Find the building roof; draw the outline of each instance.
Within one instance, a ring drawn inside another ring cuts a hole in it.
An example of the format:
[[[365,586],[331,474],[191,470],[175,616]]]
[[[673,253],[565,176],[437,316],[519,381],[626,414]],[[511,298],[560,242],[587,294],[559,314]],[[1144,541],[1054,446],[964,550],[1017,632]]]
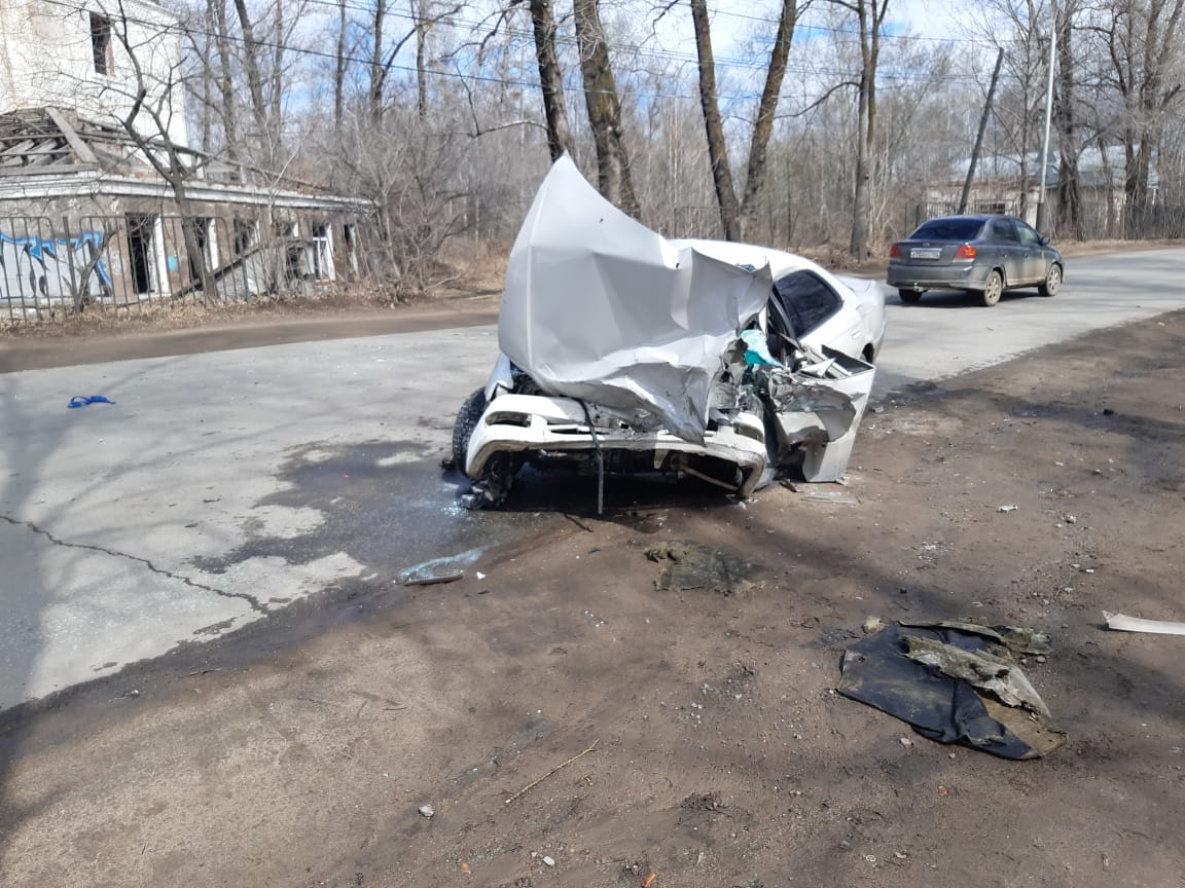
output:
[[[1107,147],[1105,153],[1096,146],[1085,146],[1078,155],[1078,185],[1084,188],[1123,187],[1126,173],[1126,158],[1123,146],[1113,145]],[[977,161],[976,180],[980,182],[997,182],[1003,180],[1014,180],[1020,176],[1020,156],[1015,154],[986,154]],[[1060,153],[1052,148],[1046,156],[1046,183],[1048,188],[1056,188],[1059,180]],[[1028,175],[1034,184],[1039,182],[1041,175],[1040,152],[1035,152],[1028,157]],[[970,161],[965,158],[954,164],[953,171],[961,182],[965,177]],[[1156,188],[1159,183],[1158,171],[1154,160],[1150,170],[1148,188]]]
[[[73,113],[52,106],[0,113],[0,201],[6,197],[66,196],[86,181],[92,194],[102,192],[144,195],[163,192],[169,187],[149,161],[140,144],[120,128],[79,117]],[[193,173],[186,181],[186,191],[195,199],[236,203],[259,203],[267,201],[279,206],[321,206],[338,210],[365,210],[366,201],[329,193],[318,186],[244,165],[232,165],[197,150],[177,147]]]

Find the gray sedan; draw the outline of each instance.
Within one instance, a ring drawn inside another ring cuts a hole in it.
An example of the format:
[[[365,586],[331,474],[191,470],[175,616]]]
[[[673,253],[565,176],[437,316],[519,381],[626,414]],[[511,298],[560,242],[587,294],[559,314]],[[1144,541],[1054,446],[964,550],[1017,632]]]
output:
[[[902,302],[917,303],[924,291],[932,289],[961,289],[980,294],[984,305],[995,306],[1004,290],[1035,286],[1042,296],[1055,296],[1063,280],[1064,266],[1060,253],[1024,221],[1014,217],[998,215],[963,215],[935,218],[923,224],[906,239],[892,245],[887,280],[889,285],[897,288]]]

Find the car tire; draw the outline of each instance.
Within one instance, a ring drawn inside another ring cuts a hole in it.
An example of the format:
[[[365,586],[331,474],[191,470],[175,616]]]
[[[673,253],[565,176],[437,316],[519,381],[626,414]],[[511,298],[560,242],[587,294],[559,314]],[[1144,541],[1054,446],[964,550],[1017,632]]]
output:
[[[995,306],[1000,300],[1004,286],[1004,281],[1002,276],[998,270],[992,270],[986,278],[983,289],[981,293],[981,298],[984,306],[988,307]]]
[[[908,304],[914,304],[920,301],[922,295],[922,291],[913,289],[899,289],[898,294],[901,302]]]
[[[454,467],[464,475],[466,466],[468,446],[473,432],[485,411],[487,406],[487,402],[484,389],[478,389],[466,399],[459,411],[454,425],[452,437],[452,452]]]
[[[1051,263],[1044,282],[1038,286],[1038,292],[1043,297],[1051,297],[1055,296],[1060,288],[1062,281],[1062,269],[1060,265],[1056,263]]]

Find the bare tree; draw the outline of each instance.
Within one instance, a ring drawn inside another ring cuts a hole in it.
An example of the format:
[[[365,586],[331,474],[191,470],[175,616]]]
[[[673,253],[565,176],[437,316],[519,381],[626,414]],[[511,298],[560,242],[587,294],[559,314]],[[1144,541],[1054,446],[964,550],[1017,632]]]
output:
[[[563,74],[556,47],[556,24],[552,0],[528,0],[545,118],[551,159],[556,160],[566,152],[575,155],[575,147],[567,116],[563,85]]]
[[[715,64],[706,0],[690,0],[698,59],[700,101],[705,125],[709,155],[720,215],[726,239],[736,241],[743,239],[746,224],[761,196],[766,177],[767,153],[798,13],[798,0],[783,0],[782,7],[764,85],[751,135],[744,196],[738,201],[734,187],[726,140],[717,95]]]
[[[849,251],[852,256],[862,260],[868,256],[868,231],[871,200],[870,188],[872,177],[871,163],[876,147],[876,101],[877,71],[880,55],[880,39],[890,0],[827,0],[853,13],[858,25],[861,64],[858,77],[857,96],[858,116],[854,175],[853,214]]]
[[[640,208],[634,191],[629,156],[623,136],[621,105],[612,68],[605,31],[600,18],[597,0],[573,0],[574,18],[587,110],[598,162],[598,184],[601,194],[632,216],[640,217]]]
[[[1058,201],[1057,215],[1059,228],[1070,231],[1075,240],[1084,240],[1080,191],[1077,111],[1075,100],[1076,67],[1074,58],[1073,39],[1075,34],[1074,19],[1077,9],[1076,0],[1065,0],[1058,8],[1054,26],[1058,29],[1057,64],[1057,85],[1054,115],[1059,137]]]
[[[193,210],[186,188],[187,181],[195,172],[193,158],[186,159],[184,148],[172,138],[171,114],[176,114],[172,98],[185,88],[180,57],[162,64],[160,54],[155,54],[151,69],[142,60],[141,53],[147,51],[144,43],[132,35],[129,17],[122,0],[115,0],[115,9],[106,10],[111,26],[111,32],[131,68],[131,79],[119,81],[129,86],[111,88],[120,90],[131,100],[120,121],[125,132],[145,159],[169,186],[182,219],[183,244],[200,283],[204,301],[212,298],[216,292],[214,279],[196,229],[197,214]]]
[[[1115,0],[1105,11],[1105,18],[1094,28],[1103,34],[1112,66],[1115,86],[1122,98],[1125,114],[1120,136],[1124,150],[1126,169],[1124,184],[1128,235],[1138,235],[1150,204],[1150,184],[1152,159],[1157,149],[1166,112],[1181,96],[1182,82],[1168,79],[1175,63],[1180,63],[1183,52],[1180,36],[1185,0]]]

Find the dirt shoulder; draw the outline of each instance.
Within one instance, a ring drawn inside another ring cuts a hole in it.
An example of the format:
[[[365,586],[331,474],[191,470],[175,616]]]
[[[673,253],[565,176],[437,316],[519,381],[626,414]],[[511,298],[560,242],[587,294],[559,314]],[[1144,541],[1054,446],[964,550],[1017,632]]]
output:
[[[484,577],[353,600],[327,609],[302,642],[275,650],[260,636],[223,639],[184,659],[117,678],[5,731],[0,751],[11,759],[0,789],[0,871],[9,886],[400,886],[863,886],[1169,886],[1185,872],[1182,638],[1109,632],[1101,627],[1103,609],[1163,620],[1185,618],[1180,582],[1185,452],[1185,313],[1097,335],[897,397],[866,418],[846,487],[772,488],[744,507],[719,500],[633,503],[627,482],[609,485],[610,514],[598,520],[583,503],[553,502],[552,509],[575,509],[568,529],[480,564]],[[840,656],[870,614],[889,620],[972,617],[1050,631],[1055,652],[1024,667],[1070,739],[1047,759],[1017,763],[924,740],[896,719],[836,695]],[[729,597],[705,590],[659,591],[646,547],[671,540],[694,540],[760,565],[757,587]]]
[[[316,302],[306,306],[280,305],[257,308],[228,306],[206,312],[185,312],[118,321],[108,319],[25,328],[0,333],[0,373],[141,358],[158,357],[301,342],[435,330],[497,323],[499,295],[493,295],[438,300],[380,310],[363,306]]]

